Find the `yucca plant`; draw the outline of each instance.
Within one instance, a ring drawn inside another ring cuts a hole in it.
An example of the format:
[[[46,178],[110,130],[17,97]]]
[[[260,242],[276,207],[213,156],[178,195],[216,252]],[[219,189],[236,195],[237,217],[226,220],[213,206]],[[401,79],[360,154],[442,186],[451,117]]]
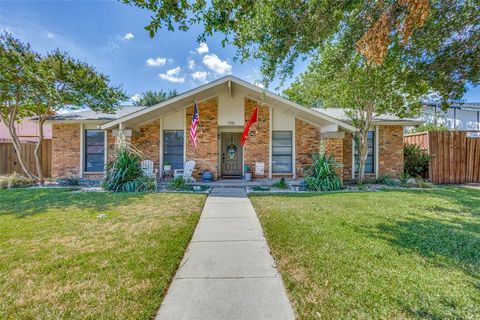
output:
[[[145,176],[141,168],[142,154],[124,139],[120,138],[117,141],[117,149],[113,160],[107,164],[105,179],[102,183],[102,187],[108,190],[116,192],[138,192],[151,191],[155,190],[155,181],[151,178]]]
[[[332,155],[327,155],[323,149],[318,153],[312,155],[312,165],[307,168],[307,176],[305,179],[306,186],[308,190],[313,191],[335,191],[341,189],[342,185],[340,178],[336,175],[335,169],[342,166],[334,159]]]

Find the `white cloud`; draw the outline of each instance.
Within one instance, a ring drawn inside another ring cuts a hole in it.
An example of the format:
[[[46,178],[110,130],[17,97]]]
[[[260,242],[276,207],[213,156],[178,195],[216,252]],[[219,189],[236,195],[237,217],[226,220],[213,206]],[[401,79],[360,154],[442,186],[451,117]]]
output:
[[[187,60],[188,66],[189,69],[194,69],[195,67],[195,61],[193,59],[189,59]]]
[[[131,33],[129,32],[125,34],[122,38],[122,40],[127,41],[132,40],[134,37],[135,36]]]
[[[130,100],[134,102],[136,102],[140,100],[141,96],[141,95],[137,93],[137,94],[134,95],[130,97]]]
[[[182,83],[186,80],[185,79],[184,77],[180,77],[178,76],[181,70],[181,69],[178,65],[178,67],[171,69],[167,70],[167,72],[166,73],[162,73],[158,75],[161,79],[166,80],[170,82],[177,83]]]
[[[55,37],[55,35],[53,33],[49,32],[47,32],[47,38],[52,39],[56,38]]]
[[[199,45],[199,46],[196,50],[199,54],[208,53],[209,51],[208,45],[206,43],[202,42]]]
[[[158,67],[162,66],[166,64],[167,60],[166,58],[158,57],[156,58],[149,58],[146,60],[146,64],[151,67]]]
[[[167,70],[166,74],[169,75],[177,75],[179,74],[181,70],[180,66],[178,66],[175,68]]]
[[[262,82],[258,81],[253,81],[252,84],[263,89],[265,88],[265,86]]]
[[[208,54],[203,57],[202,61],[204,65],[213,71],[219,74],[231,73],[232,67],[227,61],[222,60],[215,54]]]
[[[207,72],[203,71],[197,71],[191,74],[191,75],[194,80],[199,80],[197,81],[205,82],[207,80],[208,74]]]

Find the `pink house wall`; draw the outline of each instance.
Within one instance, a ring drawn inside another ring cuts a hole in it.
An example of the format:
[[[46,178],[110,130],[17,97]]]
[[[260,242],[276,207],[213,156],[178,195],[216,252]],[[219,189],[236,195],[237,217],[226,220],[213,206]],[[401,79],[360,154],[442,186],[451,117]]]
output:
[[[36,141],[36,137],[38,136],[38,125],[31,121],[25,120],[20,123],[15,124],[16,130],[18,135],[22,141]],[[0,123],[0,141],[5,140],[10,140],[10,138],[7,127],[2,123]],[[47,124],[48,125],[44,125],[44,139],[52,139],[52,130],[51,125]]]

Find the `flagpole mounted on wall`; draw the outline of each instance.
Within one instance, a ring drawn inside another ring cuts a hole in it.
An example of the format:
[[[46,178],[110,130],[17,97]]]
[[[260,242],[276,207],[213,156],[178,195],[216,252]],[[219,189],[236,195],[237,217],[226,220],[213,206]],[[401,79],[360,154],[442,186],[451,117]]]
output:
[[[257,104],[257,106],[253,112],[252,115],[249,120],[245,127],[241,137],[241,145],[244,146],[250,129],[251,125],[257,122],[258,122],[258,118],[259,104]]]
[[[198,110],[197,101],[195,100],[193,113],[191,126],[190,131],[190,139],[195,150],[197,147],[197,128],[199,121],[199,115]]]

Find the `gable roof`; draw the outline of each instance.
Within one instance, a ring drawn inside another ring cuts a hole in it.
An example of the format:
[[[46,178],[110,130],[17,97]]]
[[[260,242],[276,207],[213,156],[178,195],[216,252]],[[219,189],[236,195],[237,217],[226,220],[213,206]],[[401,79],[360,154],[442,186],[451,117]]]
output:
[[[384,114],[380,115],[374,115],[373,124],[388,124],[413,125],[417,125],[423,122],[421,120],[413,118],[401,118],[397,116],[389,114]],[[339,108],[312,108],[316,111],[330,116],[346,123],[352,123],[351,119],[349,118],[345,109]]]
[[[196,101],[202,101],[214,96],[221,92],[226,90],[233,91],[241,91],[247,96],[255,100],[261,101],[268,105],[272,105],[282,108],[288,112],[294,113],[304,120],[325,125],[334,124],[349,131],[355,131],[355,128],[349,124],[334,118],[324,113],[320,113],[316,111],[298,104],[276,94],[249,83],[233,76],[229,75],[178,95],[158,104],[132,112],[101,125],[101,129],[110,129],[126,121],[133,121],[139,123],[152,119],[152,116],[160,114],[167,114],[178,111],[184,108],[188,105],[192,105]]]
[[[101,129],[110,129],[115,127],[122,123],[128,122],[135,125],[140,125],[160,116],[170,114],[181,110],[197,101],[203,101],[228,90],[232,93],[238,91],[255,100],[264,102],[266,104],[281,108],[287,113],[291,113],[303,120],[305,120],[323,126],[334,124],[348,131],[355,131],[356,129],[351,125],[351,121],[346,114],[345,110],[340,108],[308,108],[287,99],[281,96],[230,75],[180,94],[167,100],[152,106],[129,106],[121,108],[114,113],[100,113],[89,110],[85,111],[54,115],[47,121],[72,122],[86,122],[97,123]],[[385,125],[416,125],[422,122],[417,119],[406,118],[402,119],[392,115],[381,115],[374,119],[374,124]]]

